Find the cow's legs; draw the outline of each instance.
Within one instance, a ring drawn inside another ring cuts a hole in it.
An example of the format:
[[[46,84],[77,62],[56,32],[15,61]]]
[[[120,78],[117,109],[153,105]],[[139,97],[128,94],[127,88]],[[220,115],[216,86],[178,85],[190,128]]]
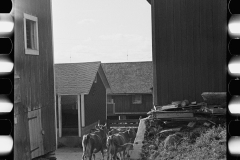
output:
[[[117,153],[116,156],[117,160],[120,160],[121,158],[121,157],[120,153]]]
[[[114,154],[113,156],[113,160],[117,160],[118,156],[117,158],[117,154]]]
[[[121,152],[119,152],[121,159],[122,160],[124,160],[124,155],[122,150]]]
[[[122,159],[125,160],[125,151],[122,151]]]
[[[85,146],[83,148],[82,160],[85,160],[86,159],[86,155]]]
[[[115,147],[114,151],[115,150],[113,154],[113,160],[117,160],[117,152]]]
[[[92,158],[92,156],[94,160],[95,160],[95,154],[93,152],[93,147],[90,149],[89,160],[93,159]]]
[[[110,152],[108,148],[107,153],[107,160],[109,160]]]
[[[82,156],[82,160],[85,160],[85,153],[83,152]]]
[[[104,152],[102,147],[101,151],[103,159],[104,160]]]

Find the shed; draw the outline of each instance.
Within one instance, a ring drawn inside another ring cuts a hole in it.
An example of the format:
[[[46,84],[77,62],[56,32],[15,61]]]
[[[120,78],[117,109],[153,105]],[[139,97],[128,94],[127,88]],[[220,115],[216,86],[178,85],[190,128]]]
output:
[[[146,116],[146,113],[153,108],[153,104],[152,91],[151,89],[153,85],[153,74],[152,61],[143,61],[141,62],[132,62],[110,63],[106,63],[102,64],[112,91],[111,93],[108,93],[108,118],[118,117],[119,116],[123,118],[123,119],[133,117]]]
[[[57,103],[58,119],[58,129],[59,137],[71,135],[72,136],[77,136],[81,137],[85,133],[84,129],[98,121],[101,123],[105,123],[106,119],[107,92],[110,92],[110,88],[106,77],[102,67],[101,62],[89,62],[85,63],[75,63],[55,64],[56,88]]]

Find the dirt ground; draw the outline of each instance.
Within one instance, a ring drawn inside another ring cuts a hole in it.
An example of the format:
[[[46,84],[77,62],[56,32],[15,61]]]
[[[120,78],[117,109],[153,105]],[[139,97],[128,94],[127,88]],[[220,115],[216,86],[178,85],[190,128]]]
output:
[[[57,159],[58,160],[81,160],[82,158],[82,148],[77,148],[61,147],[63,148],[58,148],[55,152],[55,156]],[[102,156],[100,152],[96,154],[96,160],[102,160]],[[105,156],[104,160],[105,160],[108,158]]]

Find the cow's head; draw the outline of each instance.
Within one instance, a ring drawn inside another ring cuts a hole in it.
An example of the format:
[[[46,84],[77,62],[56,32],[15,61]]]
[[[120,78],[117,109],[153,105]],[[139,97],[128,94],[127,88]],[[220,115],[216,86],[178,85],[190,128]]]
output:
[[[95,126],[95,130],[96,129],[104,133],[104,135],[107,135],[108,131],[107,129],[107,125],[105,122],[105,125],[101,125],[99,124]]]
[[[135,128],[131,128],[127,130],[129,137],[133,140],[134,140],[136,136],[136,133],[134,129]]]

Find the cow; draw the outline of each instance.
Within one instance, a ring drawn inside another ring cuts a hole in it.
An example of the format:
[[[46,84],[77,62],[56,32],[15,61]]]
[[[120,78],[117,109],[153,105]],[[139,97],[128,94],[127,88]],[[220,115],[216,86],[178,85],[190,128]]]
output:
[[[118,133],[122,134],[126,131],[128,131],[128,134],[125,134],[126,138],[130,138],[132,141],[133,142],[136,136],[136,133],[134,128],[125,129],[121,128],[120,130],[119,128],[117,129],[115,128],[108,132],[108,135],[112,135]]]
[[[117,155],[117,153],[120,153],[121,160],[125,158],[125,154],[127,151],[127,154],[129,150],[133,148],[133,143],[124,143],[123,145],[123,141],[124,141],[120,135],[119,134],[116,134],[108,136],[107,141],[108,154],[107,155],[107,160],[109,160],[110,154],[111,156],[114,160],[116,160],[118,158]]]
[[[123,132],[119,132],[108,136],[107,142],[108,152],[108,157],[109,159],[109,154],[113,155],[113,158],[117,159],[117,153],[119,152],[121,157],[125,157],[126,153],[129,158],[129,150],[132,146],[132,142],[134,141],[136,134],[134,129],[129,129]]]
[[[88,157],[89,159],[90,160],[92,159],[92,155],[94,160],[95,160],[95,153],[101,151],[103,159],[104,159],[104,149],[106,146],[107,132],[107,128],[106,124],[102,126],[98,124],[96,127],[95,125],[96,131],[87,134],[83,136],[82,143],[83,151],[82,160],[86,160],[84,159]]]

